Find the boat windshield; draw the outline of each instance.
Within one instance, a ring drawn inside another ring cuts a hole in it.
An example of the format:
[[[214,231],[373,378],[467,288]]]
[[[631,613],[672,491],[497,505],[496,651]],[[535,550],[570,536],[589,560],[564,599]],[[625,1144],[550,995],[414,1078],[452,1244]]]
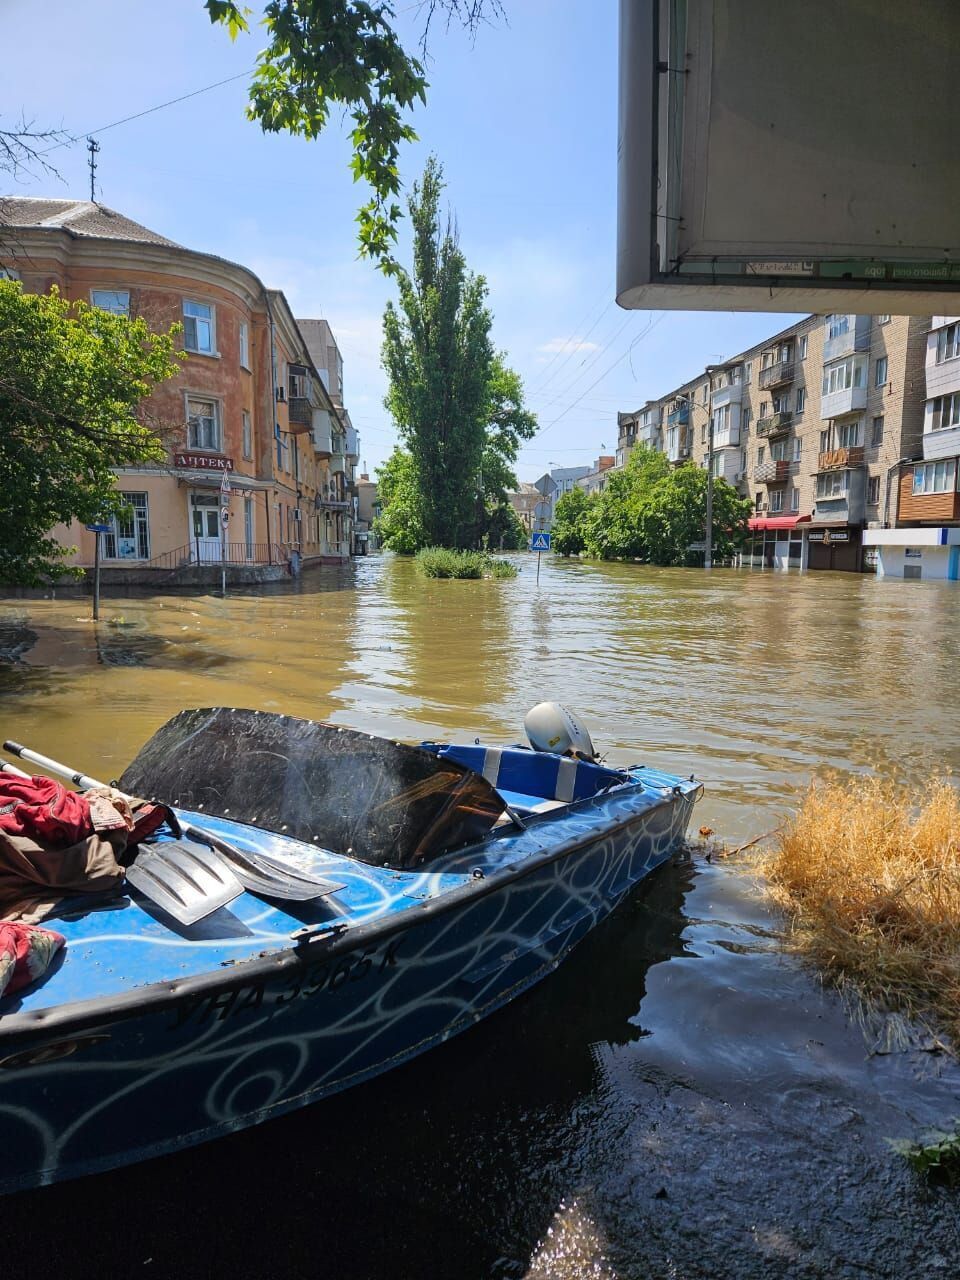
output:
[[[162,726],[137,755],[118,782],[122,790],[187,810],[221,817],[290,836],[371,864],[410,868],[485,836],[505,809],[503,800],[483,777],[460,764],[416,747],[313,721],[243,709],[211,708],[184,711]]]

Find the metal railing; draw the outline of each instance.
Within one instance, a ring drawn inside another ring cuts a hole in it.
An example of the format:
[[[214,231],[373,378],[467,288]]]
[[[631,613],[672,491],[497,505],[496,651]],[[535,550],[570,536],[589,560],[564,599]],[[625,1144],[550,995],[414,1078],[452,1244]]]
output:
[[[132,567],[170,571],[194,565],[218,565],[222,563],[230,566],[258,564],[284,563],[286,559],[286,553],[278,544],[263,542],[228,542],[221,545],[212,540],[199,539],[161,554],[146,561],[127,562]]]
[[[788,431],[793,421],[793,411],[782,411],[757,419],[756,431],[757,437],[768,437]]]

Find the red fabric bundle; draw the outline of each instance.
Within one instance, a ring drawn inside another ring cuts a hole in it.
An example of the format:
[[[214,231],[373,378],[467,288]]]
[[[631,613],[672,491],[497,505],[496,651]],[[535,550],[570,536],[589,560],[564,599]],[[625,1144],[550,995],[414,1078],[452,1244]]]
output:
[[[27,836],[49,847],[69,846],[89,835],[92,829],[88,801],[80,794],[69,791],[61,784],[44,776],[20,777],[4,773],[0,778],[0,830],[10,835]]]
[[[65,943],[64,936],[52,930],[18,923],[0,922],[0,997],[9,995],[33,982],[45,972],[56,954]]]

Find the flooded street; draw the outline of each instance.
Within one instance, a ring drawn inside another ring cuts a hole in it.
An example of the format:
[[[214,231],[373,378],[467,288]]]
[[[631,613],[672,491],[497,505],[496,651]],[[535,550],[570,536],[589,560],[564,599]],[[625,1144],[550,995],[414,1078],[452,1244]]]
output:
[[[549,980],[471,1032],[371,1083],[257,1129],[148,1164],[0,1201],[9,1277],[34,1274],[37,1240],[60,1276],[114,1275],[412,1277],[851,1277],[955,1274],[960,1245],[956,1194],[920,1186],[887,1144],[960,1116],[960,1070],[933,1052],[888,1052],[887,1025],[864,1026],[778,947],[780,923],[749,872],[684,852],[652,876]],[[773,828],[810,777],[826,770],[895,772],[910,783],[960,767],[960,594],[953,583],[886,582],[851,574],[703,573],[545,560],[537,588],[531,556],[514,582],[420,581],[410,564],[386,557],[311,573],[298,582],[220,600],[210,596],[105,597],[96,630],[87,598],[0,600],[0,700],[3,734],[100,776],[115,777],[160,724],[186,706],[230,705],[287,712],[405,739],[518,739],[525,709],[553,697],[578,710],[611,763],[648,763],[707,783],[696,817],[731,845]]]

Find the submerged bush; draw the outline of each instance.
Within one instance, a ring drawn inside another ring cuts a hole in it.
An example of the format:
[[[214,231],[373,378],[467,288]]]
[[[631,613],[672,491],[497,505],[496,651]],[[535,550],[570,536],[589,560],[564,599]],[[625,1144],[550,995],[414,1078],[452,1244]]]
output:
[[[517,569],[510,561],[493,558],[486,551],[457,550],[441,547],[426,547],[417,552],[416,560],[420,570],[426,577],[435,578],[478,579],[486,576],[496,578],[512,578],[517,576]]]
[[[960,1185],[960,1124],[956,1124],[954,1132],[940,1132],[929,1135],[925,1142],[911,1142],[904,1140],[893,1140],[891,1146],[902,1155],[916,1172],[932,1181],[945,1183],[951,1186]]]
[[[914,1019],[932,1018],[960,1045],[960,799],[952,786],[939,779],[918,795],[895,783],[861,776],[850,780],[812,785],[794,819],[782,829],[764,867],[776,896],[793,915],[795,945],[837,984],[848,983],[875,1008],[901,1012]]]

